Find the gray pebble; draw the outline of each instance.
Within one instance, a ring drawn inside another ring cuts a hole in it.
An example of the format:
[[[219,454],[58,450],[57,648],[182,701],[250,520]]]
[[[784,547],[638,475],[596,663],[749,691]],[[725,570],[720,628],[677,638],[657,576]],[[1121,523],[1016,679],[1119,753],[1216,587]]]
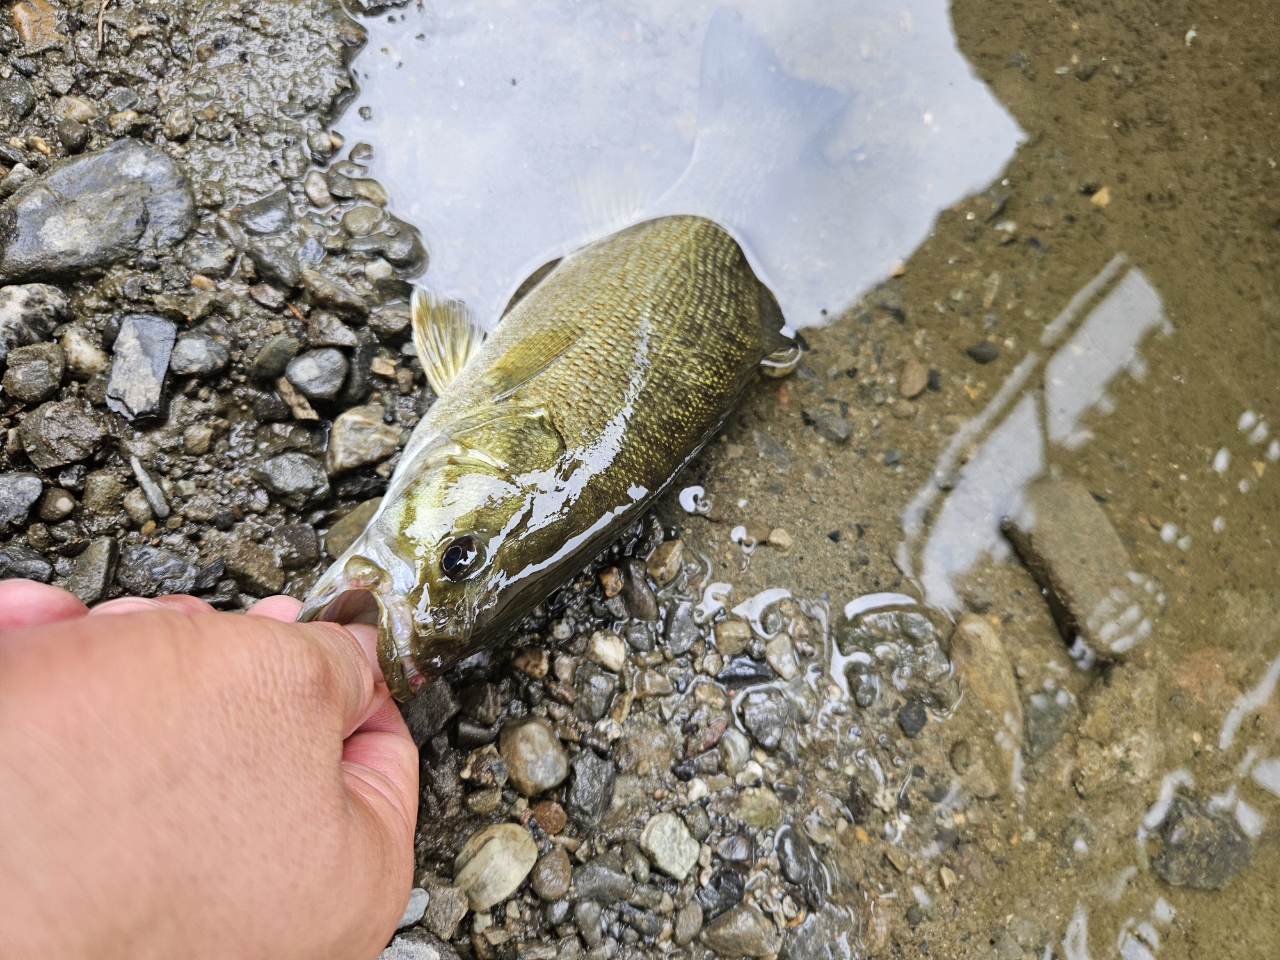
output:
[[[180,242],[194,226],[194,203],[189,186],[174,161],[162,150],[125,138],[96,153],[81,155],[52,165],[46,176],[29,181],[4,203],[0,216],[8,221],[6,241],[0,254],[0,282],[11,282],[38,275],[67,274],[106,267],[143,251],[168,248]]]
[[[650,622],[658,620],[659,611],[656,597],[648,583],[646,565],[642,560],[631,558],[621,565],[624,576],[621,595],[631,616],[636,619]]]
[[[446,942],[419,928],[395,937],[379,956],[377,960],[459,960],[457,952]]]
[[[327,475],[320,463],[311,456],[295,451],[291,451],[266,460],[261,466],[253,471],[255,478],[285,504],[297,510],[328,497],[330,490]]]
[[[422,918],[425,912],[430,898],[426,890],[420,887],[411,888],[409,899],[404,912],[397,926],[397,930],[416,925]]]
[[[555,787],[564,780],[568,773],[568,757],[550,723],[545,719],[534,716],[508,721],[502,728],[499,739],[499,751],[507,766],[511,784],[524,796],[533,796]]]
[[[706,946],[725,957],[769,957],[777,954],[781,946],[780,936],[774,923],[752,904],[740,904],[715,919],[701,931],[701,940]]]
[[[211,376],[223,370],[229,362],[230,356],[228,348],[204,333],[191,333],[178,338],[170,357],[170,369],[175,375],[205,377]]]
[[[2,381],[4,391],[14,399],[27,404],[40,403],[57,391],[65,371],[65,356],[61,347],[53,343],[37,343],[17,348],[9,352],[6,369]]]
[[[741,707],[743,724],[762,747],[767,750],[773,750],[780,742],[784,731],[788,715],[788,708],[785,698],[779,691],[773,689],[751,690],[746,694]]]
[[[600,758],[590,749],[584,749],[570,763],[573,773],[573,779],[566,794],[569,815],[584,826],[593,826],[598,823],[612,802],[616,778],[616,769],[610,760]]]
[[[106,431],[100,419],[86,400],[79,399],[47,402],[28,415],[21,425],[21,437],[24,448],[32,461],[38,468],[47,469],[81,461],[94,453],[106,435]]]
[[[12,528],[24,525],[31,507],[35,505],[41,494],[43,486],[41,479],[37,475],[26,473],[0,474],[0,534],[6,533]]]
[[[155,416],[160,413],[163,390],[176,335],[176,325],[170,320],[151,314],[134,314],[124,317],[113,347],[113,363],[105,401],[109,408],[130,420]]]
[[[343,282],[330,279],[313,270],[303,269],[301,273],[302,282],[315,306],[333,309],[340,312],[363,316],[368,313],[368,306],[358,294]]]
[[[317,347],[331,346],[336,347],[356,347],[359,342],[356,334],[335,315],[326,311],[316,311],[310,316],[307,328],[307,341],[310,346]]]
[[[601,921],[601,905],[593,900],[579,900],[573,907],[574,919],[580,933],[588,946],[595,946],[602,941]]]
[[[24,579],[47,583],[52,579],[53,567],[40,553],[27,547],[12,543],[0,544],[0,579]]]
[[[898,725],[906,736],[913,739],[918,736],[927,723],[928,718],[925,706],[918,701],[910,700],[898,710],[897,719]]]
[[[681,946],[687,946],[701,931],[703,924],[703,918],[701,906],[696,902],[691,901],[683,907],[676,913],[673,934],[675,942]]]
[[[190,592],[194,587],[196,579],[196,568],[184,558],[166,549],[148,546],[128,546],[121,551],[116,577],[120,585],[132,595],[147,597]]]
[[[570,893],[570,899],[592,899],[609,903],[629,897],[634,889],[634,881],[627,874],[620,856],[611,852],[595,857],[573,871]]]
[[[296,338],[285,335],[277,335],[268,339],[258,351],[249,367],[250,374],[256,378],[273,380],[283,374],[288,364],[302,348],[302,342]]]
[[[242,206],[236,215],[238,222],[250,233],[258,235],[277,235],[287,231],[292,225],[294,220],[287,189],[281,189],[260,199]]]
[[[66,588],[85,604],[91,604],[103,599],[112,580],[119,552],[118,543],[114,537],[101,537],[92,541],[76,559],[67,581]]]
[[[594,723],[603,717],[611,705],[618,686],[617,678],[589,661],[581,665],[576,671],[575,682],[577,697],[574,708],[578,718],[589,723]]]
[[[235,538],[229,543],[223,558],[226,572],[236,579],[247,592],[258,597],[270,596],[280,592],[283,586],[284,578],[281,560],[269,546],[240,538]]]
[[[289,362],[285,371],[286,379],[299,391],[310,400],[330,400],[337,396],[348,373],[349,364],[344,354],[335,348],[321,348],[302,353]]]
[[[1200,890],[1217,890],[1248,864],[1253,852],[1252,844],[1228,814],[1214,812],[1179,795],[1175,796],[1160,830],[1163,845],[1151,862],[1152,870],[1169,884]]]
[[[999,357],[999,346],[994,342],[987,340],[983,340],[969,346],[965,351],[969,358],[981,365],[988,364]]]
[[[571,871],[569,858],[563,847],[553,846],[551,850],[540,858],[536,864],[531,875],[531,885],[538,897],[545,901],[557,901],[564,897],[569,890]]]
[[[666,629],[666,639],[673,653],[678,655],[688,652],[696,642],[702,639],[701,633],[693,618],[694,604],[689,601],[681,601],[673,606]]]
[[[130,465],[135,477],[151,511],[158,519],[163,520],[169,516],[171,511],[166,495],[160,486],[145,469],[137,457],[130,457]]]
[[[353,237],[365,237],[372,233],[381,222],[383,214],[379,208],[371,206],[359,205],[347,211],[342,217],[342,227]]]
[[[814,408],[806,408],[803,412],[804,420],[812,425],[818,434],[832,443],[842,444],[848,442],[851,436],[851,429],[847,420],[834,411],[819,407]]]
[[[258,275],[265,280],[289,289],[297,287],[301,279],[301,269],[297,258],[285,242],[271,242],[263,240],[255,240],[250,243],[248,252],[257,270]]]
[[[190,239],[182,248],[180,254],[181,262],[194,273],[213,278],[225,277],[233,265],[236,254],[235,248],[223,238],[197,236]]]

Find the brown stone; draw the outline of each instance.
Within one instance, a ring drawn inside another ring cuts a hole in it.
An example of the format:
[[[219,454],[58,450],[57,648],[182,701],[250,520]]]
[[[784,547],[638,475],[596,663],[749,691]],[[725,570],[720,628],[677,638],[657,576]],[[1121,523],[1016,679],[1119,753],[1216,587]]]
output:
[[[901,396],[906,399],[913,399],[926,389],[928,382],[928,369],[918,359],[912,358],[905,363],[900,376],[898,388]]]
[[[24,45],[25,52],[31,54],[62,47],[66,39],[58,30],[56,10],[47,0],[20,0],[12,5],[12,14],[14,25]]]
[[[647,561],[647,573],[659,586],[664,586],[676,577],[680,571],[683,558],[683,543],[680,539],[667,540],[655,548]]]
[[[550,657],[548,651],[542,648],[529,647],[521,650],[513,657],[511,662],[513,667],[533,679],[540,680],[547,676],[550,666]]]
[[[546,799],[535,805],[532,810],[533,819],[538,823],[539,827],[549,835],[557,835],[563,830],[567,822],[567,815],[559,803],[554,800]]]

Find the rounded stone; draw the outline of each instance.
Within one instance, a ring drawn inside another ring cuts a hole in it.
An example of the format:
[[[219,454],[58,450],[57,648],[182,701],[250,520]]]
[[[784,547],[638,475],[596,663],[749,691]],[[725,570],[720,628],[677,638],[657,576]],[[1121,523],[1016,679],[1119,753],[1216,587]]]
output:
[[[571,866],[569,858],[563,847],[555,846],[538,860],[532,872],[531,885],[535,893],[544,901],[555,901],[565,896],[569,888],[571,873]]]
[[[499,738],[499,751],[508,768],[511,785],[526,796],[532,796],[557,786],[568,774],[568,757],[549,721],[539,717],[528,717],[510,721],[503,726]]]
[[[366,464],[377,463],[391,456],[398,447],[402,432],[401,427],[384,422],[385,407],[373,405],[354,407],[345,411],[334,420],[326,454],[326,467],[330,474],[337,474]]]
[[[524,827],[512,822],[486,827],[469,838],[455,859],[454,886],[466,895],[472,909],[478,912],[486,910],[512,895],[534,867],[538,856],[537,845]]]
[[[179,338],[170,357],[170,369],[174,374],[182,376],[209,376],[222,370],[230,360],[228,349],[207,335],[196,333]]]
[[[698,842],[692,838],[685,823],[675,813],[665,812],[652,817],[646,825],[641,835],[639,845],[656,867],[678,881],[683,881],[697,864],[700,848]]]
[[[345,356],[340,350],[333,348],[322,348],[305,352],[289,362],[285,370],[285,375],[290,384],[310,400],[330,400],[337,396],[347,376],[349,365]]]

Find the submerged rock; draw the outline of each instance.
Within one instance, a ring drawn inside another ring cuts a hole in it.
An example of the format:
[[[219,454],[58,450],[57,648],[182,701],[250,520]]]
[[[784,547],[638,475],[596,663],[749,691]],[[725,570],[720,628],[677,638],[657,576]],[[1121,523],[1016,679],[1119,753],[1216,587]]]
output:
[[[39,283],[0,287],[0,363],[4,362],[11,350],[46,340],[58,324],[71,318],[69,303],[64,293],[56,287]],[[0,227],[0,237],[4,228]]]
[[[113,348],[114,359],[106,397],[107,407],[131,420],[159,415],[165,381],[176,336],[176,324],[162,317],[150,314],[132,314],[124,318]]]
[[[1171,885],[1203,890],[1217,890],[1248,864],[1254,850],[1247,837],[1229,815],[1210,811],[1182,796],[1175,796],[1160,830],[1164,845],[1151,861],[1153,871]]]
[[[45,176],[28,181],[0,206],[0,283],[102,268],[142,252],[176,246],[194,226],[194,201],[186,180],[173,160],[165,152],[132,139],[120,139],[102,151],[56,162]]]
[[[1017,516],[1005,522],[1003,530],[1042,589],[1060,631],[1077,661],[1087,666],[1095,652],[1108,658],[1122,658],[1151,632],[1154,617],[1165,600],[1154,581],[1132,571],[1128,553],[1100,505],[1084,487],[1068,479],[1049,479],[1032,484],[1027,490],[1024,506]]]

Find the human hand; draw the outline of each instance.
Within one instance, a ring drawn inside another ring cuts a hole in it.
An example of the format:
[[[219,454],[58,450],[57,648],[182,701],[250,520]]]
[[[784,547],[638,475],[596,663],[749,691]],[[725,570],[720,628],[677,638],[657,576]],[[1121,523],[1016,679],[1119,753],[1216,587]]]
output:
[[[51,959],[179,956],[187,958],[374,958],[391,937],[411,886],[418,783],[417,751],[376,667],[373,627],[292,623],[300,604],[286,596],[263,600],[246,616],[218,612],[193,597],[115,600],[88,611],[71,593],[22,580],[0,582],[0,883],[0,937],[6,956]]]

